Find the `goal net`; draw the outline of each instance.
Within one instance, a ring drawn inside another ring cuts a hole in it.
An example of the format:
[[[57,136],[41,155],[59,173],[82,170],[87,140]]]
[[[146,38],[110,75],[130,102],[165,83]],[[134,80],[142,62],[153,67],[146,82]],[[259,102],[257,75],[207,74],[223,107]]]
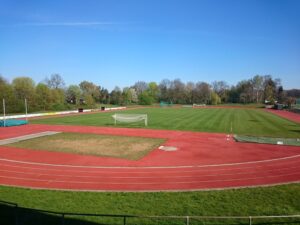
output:
[[[146,127],[148,124],[148,118],[147,114],[115,114],[113,115],[115,126],[117,123],[118,122],[132,123],[135,122],[144,121]]]

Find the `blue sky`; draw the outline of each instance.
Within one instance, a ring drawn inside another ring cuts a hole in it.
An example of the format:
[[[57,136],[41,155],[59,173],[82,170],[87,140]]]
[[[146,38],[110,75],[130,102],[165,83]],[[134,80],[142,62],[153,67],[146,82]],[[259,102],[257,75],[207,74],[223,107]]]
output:
[[[171,79],[180,78],[183,82],[192,81],[205,81],[210,83],[216,80],[224,80],[233,85],[243,79],[248,79],[257,74],[263,75],[270,74],[275,78],[281,78],[285,89],[300,88],[300,1],[282,0],[218,0],[104,0],[72,0],[68,1],[56,0],[46,1],[34,0],[6,1],[0,0],[0,74],[11,81],[16,76],[30,76],[38,83],[55,72],[61,74],[67,85],[79,83],[86,79],[111,90],[116,86],[123,87],[132,85],[137,81],[160,81],[165,78]]]

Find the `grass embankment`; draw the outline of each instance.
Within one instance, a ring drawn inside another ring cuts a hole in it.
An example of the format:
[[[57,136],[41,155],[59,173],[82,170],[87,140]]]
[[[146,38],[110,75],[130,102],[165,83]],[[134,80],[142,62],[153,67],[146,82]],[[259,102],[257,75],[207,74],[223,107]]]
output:
[[[148,128],[155,129],[185,130],[194,131],[208,132],[231,133],[231,126],[233,134],[239,134],[257,136],[286,137],[296,138],[300,136],[300,125],[259,109],[221,108],[205,108],[201,109],[185,108],[146,108],[142,109],[135,109],[117,112],[120,113],[148,114]],[[74,125],[103,126],[114,126],[114,122],[111,116],[116,112],[107,112],[106,113],[84,114],[73,116],[50,118],[32,120],[31,123]],[[119,124],[116,126],[123,127],[143,127],[143,123],[125,124],[127,123]]]
[[[223,216],[260,215],[287,215],[300,214],[300,184],[284,185],[271,187],[251,188],[216,191],[190,192],[180,192],[176,193],[172,192],[150,193],[106,193],[53,191],[43,190],[33,190],[9,187],[0,187],[0,199],[13,202],[17,202],[20,206],[32,208],[65,212],[114,214],[149,215],[204,215],[208,216],[215,215]]]
[[[90,134],[72,133],[61,133],[53,135],[35,138],[7,145],[8,146],[18,147],[23,148],[37,150],[43,150],[61,152],[75,153],[85,155],[92,155],[110,157],[122,158],[132,160],[137,160],[143,157],[164,142],[164,139],[152,138],[119,136],[103,135]]]

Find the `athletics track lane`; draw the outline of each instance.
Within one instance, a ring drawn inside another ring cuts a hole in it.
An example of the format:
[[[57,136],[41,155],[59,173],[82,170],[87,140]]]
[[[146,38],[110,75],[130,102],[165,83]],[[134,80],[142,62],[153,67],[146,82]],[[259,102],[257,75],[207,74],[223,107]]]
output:
[[[238,143],[231,140],[227,141],[225,134],[216,134],[189,132],[149,130],[144,129],[106,128],[92,127],[70,126],[29,125],[13,131],[8,129],[5,133],[1,132],[1,136],[11,137],[20,135],[45,131],[63,131],[150,137],[163,137],[167,139],[166,144],[179,147],[178,151],[172,152],[166,152],[156,149],[139,161],[89,156],[81,156],[72,154],[27,150],[0,146],[0,183],[4,185],[38,188],[103,191],[147,191],[170,190],[194,190],[252,186],[294,182],[300,182],[300,147],[294,147]]]
[[[300,123],[300,114],[298,114],[296,113],[283,110],[276,110],[272,109],[268,109],[265,111],[272,113],[276,115],[284,118],[297,123]]]

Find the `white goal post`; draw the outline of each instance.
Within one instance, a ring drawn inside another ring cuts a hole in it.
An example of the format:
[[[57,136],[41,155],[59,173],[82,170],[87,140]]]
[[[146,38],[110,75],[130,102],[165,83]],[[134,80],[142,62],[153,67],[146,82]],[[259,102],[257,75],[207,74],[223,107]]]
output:
[[[111,116],[114,118],[114,123],[116,126],[117,122],[117,121],[122,122],[132,123],[133,122],[143,121],[144,119],[145,123],[145,126],[149,125],[148,124],[148,118],[147,114],[115,114]]]

